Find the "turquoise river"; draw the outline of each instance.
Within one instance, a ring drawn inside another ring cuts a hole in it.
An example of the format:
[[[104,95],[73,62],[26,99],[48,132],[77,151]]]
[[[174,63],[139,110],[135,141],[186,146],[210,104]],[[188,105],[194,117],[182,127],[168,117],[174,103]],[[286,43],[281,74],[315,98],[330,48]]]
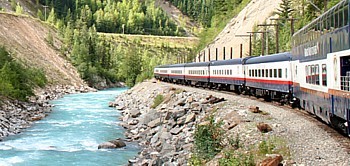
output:
[[[118,125],[120,113],[116,109],[108,107],[108,102],[113,101],[117,95],[126,90],[125,88],[117,88],[91,93],[74,94],[66,95],[63,98],[50,102],[54,105],[53,110],[46,118],[40,121],[36,121],[32,126],[21,133],[17,135],[8,137],[0,143],[0,166],[49,166],[92,166],[127,165],[129,159],[135,157],[139,149],[135,143],[127,143],[126,147],[121,149],[97,150],[98,144],[117,138],[123,138],[124,129]]]

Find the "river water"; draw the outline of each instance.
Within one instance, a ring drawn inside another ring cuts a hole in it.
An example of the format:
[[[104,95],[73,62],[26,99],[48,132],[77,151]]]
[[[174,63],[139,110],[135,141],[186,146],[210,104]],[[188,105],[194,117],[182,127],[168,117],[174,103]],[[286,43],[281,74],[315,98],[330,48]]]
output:
[[[60,99],[50,102],[55,105],[49,116],[42,120],[36,122],[29,128],[17,135],[8,137],[2,142],[0,142],[0,165],[31,166],[68,166],[72,165],[83,166],[91,166],[126,165],[129,159],[134,157],[139,150],[136,144],[128,143],[126,147],[121,149],[97,150],[98,144],[117,138],[123,138],[123,128],[118,125],[118,118],[120,115],[117,110],[108,107],[108,102],[112,101],[117,95],[126,90],[125,88],[118,88],[91,93],[73,94],[67,95]]]

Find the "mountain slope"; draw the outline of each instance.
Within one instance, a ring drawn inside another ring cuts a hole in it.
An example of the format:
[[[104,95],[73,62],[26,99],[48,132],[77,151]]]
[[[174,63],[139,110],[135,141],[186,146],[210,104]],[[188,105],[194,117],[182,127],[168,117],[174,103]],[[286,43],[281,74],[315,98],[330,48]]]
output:
[[[42,68],[46,73],[50,85],[70,85],[79,86],[84,84],[76,70],[63,56],[61,56],[58,50],[60,43],[57,39],[56,32],[50,26],[35,19],[25,16],[18,16],[4,13],[0,13],[0,45],[5,46],[17,60],[22,61],[27,66],[33,66],[37,68]],[[49,45],[47,40],[50,35],[53,39],[53,46]]]
[[[204,50],[206,55],[205,60],[208,61],[208,50],[210,49],[211,60],[215,60],[215,49],[218,48],[218,59],[223,59],[223,47],[225,47],[226,59],[230,57],[230,48],[233,47],[233,57],[238,58],[240,55],[240,44],[243,44],[243,56],[248,55],[249,53],[249,37],[239,37],[236,35],[250,35],[246,32],[251,32],[254,26],[258,24],[262,24],[265,20],[272,16],[273,12],[276,11],[282,1],[280,0],[253,0],[235,17],[234,17],[221,33],[217,36],[215,40],[206,47],[202,52],[201,60],[203,61],[204,56],[203,52]],[[196,61],[198,61],[198,57],[197,55]]]

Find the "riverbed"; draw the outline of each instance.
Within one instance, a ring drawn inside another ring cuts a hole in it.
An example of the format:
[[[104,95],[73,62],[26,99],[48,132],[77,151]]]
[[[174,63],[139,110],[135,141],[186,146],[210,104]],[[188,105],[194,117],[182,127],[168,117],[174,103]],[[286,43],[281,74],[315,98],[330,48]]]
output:
[[[52,112],[44,119],[36,122],[31,127],[16,135],[7,137],[3,142],[0,142],[0,165],[17,165],[15,166],[48,165],[52,166],[84,165],[90,166],[99,165],[126,165],[129,159],[134,157],[139,150],[137,144],[128,142],[125,148],[119,149],[97,150],[98,144],[117,138],[123,138],[124,129],[118,125],[119,121],[118,117],[120,116],[119,112],[113,108],[108,107],[108,102],[113,101],[116,96],[128,89],[125,88],[116,88],[97,92],[74,94],[67,95],[60,99],[52,101],[51,104],[55,105]]]

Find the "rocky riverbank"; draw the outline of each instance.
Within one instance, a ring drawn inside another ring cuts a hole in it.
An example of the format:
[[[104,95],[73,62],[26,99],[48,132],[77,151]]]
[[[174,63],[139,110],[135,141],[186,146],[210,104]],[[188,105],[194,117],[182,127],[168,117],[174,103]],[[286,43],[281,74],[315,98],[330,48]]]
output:
[[[40,120],[47,116],[51,111],[52,105],[48,103],[51,100],[57,99],[61,97],[66,94],[79,93],[83,93],[92,91],[96,91],[89,87],[85,86],[81,86],[77,87],[73,86],[55,86],[53,87],[49,87],[45,89],[36,92],[36,96],[30,98],[28,102],[25,102],[16,100],[2,99],[0,106],[0,142],[5,136],[13,135],[19,133],[24,129],[30,126],[34,120],[35,121]]]
[[[205,125],[209,123],[207,117],[213,115],[216,122],[222,122],[222,130],[224,131],[223,148],[211,161],[205,161],[206,165],[217,165],[221,162],[229,163],[248,155],[243,162],[247,162],[254,157],[254,162],[262,164],[271,163],[287,165],[345,165],[350,163],[349,154],[326,132],[301,116],[282,108],[258,101],[233,95],[228,95],[212,91],[157,82],[153,81],[139,84],[116,98],[115,103],[109,103],[122,113],[121,124],[126,130],[125,136],[127,141],[137,141],[141,147],[141,151],[135,159],[128,160],[131,165],[186,165],[193,160],[191,156],[195,147],[194,138],[196,127],[200,125]]]

